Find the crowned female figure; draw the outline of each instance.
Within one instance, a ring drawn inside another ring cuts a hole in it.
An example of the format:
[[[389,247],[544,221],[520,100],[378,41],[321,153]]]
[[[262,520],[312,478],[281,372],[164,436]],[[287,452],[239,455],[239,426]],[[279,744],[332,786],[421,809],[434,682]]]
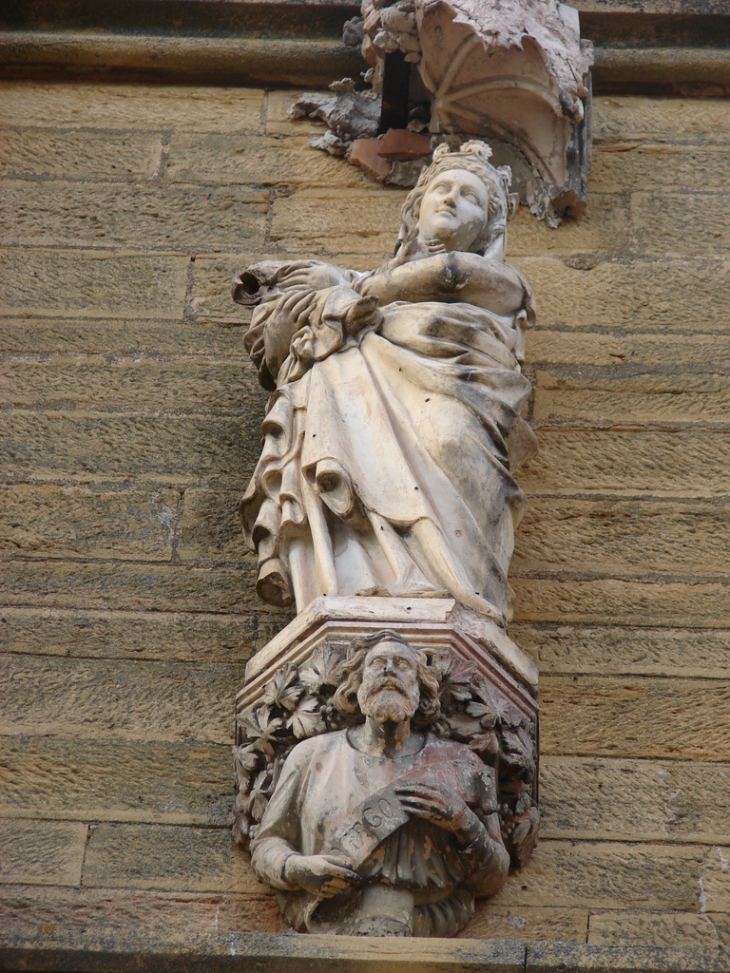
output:
[[[272,391],[263,427],[265,445],[241,506],[246,535],[258,555],[258,591],[265,601],[282,606],[295,601],[298,612],[318,596],[450,597],[505,624],[512,612],[507,577],[515,529],[526,501],[512,473],[535,449],[535,437],[520,415],[531,388],[521,372],[525,330],[535,321],[531,289],[523,274],[504,262],[507,222],[517,205],[509,193],[510,169],[492,167],[486,144],[469,141],[456,153],[441,145],[403,205],[401,229],[393,258],[376,272],[360,273],[317,261],[264,262],[249,268],[234,282],[234,299],[257,307],[245,342],[264,385]]]

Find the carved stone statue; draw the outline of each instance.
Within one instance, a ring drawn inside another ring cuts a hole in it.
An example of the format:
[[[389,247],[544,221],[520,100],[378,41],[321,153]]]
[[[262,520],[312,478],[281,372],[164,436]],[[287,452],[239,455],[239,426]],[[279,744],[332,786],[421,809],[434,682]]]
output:
[[[352,728],[316,735],[296,745],[287,758],[251,848],[253,866],[260,879],[279,890],[283,914],[297,930],[357,935],[447,936],[463,928],[474,912],[474,896],[494,894],[502,885],[510,864],[501,834],[494,774],[467,745],[411,729],[411,721],[417,713],[428,722],[439,715],[439,678],[424,654],[393,631],[382,631],[353,643],[343,669],[344,679],[334,696],[334,705],[346,713],[359,708],[366,721]]]
[[[359,935],[447,936],[461,930],[474,912],[474,898],[498,892],[510,867],[524,864],[537,841],[537,668],[506,635],[512,608],[507,576],[514,534],[526,501],[512,473],[535,449],[535,436],[520,415],[531,388],[521,371],[525,332],[535,319],[531,290],[522,273],[505,263],[507,221],[516,208],[508,167],[494,168],[487,145],[472,140],[455,152],[441,145],[406,200],[394,257],[377,270],[364,274],[315,260],[258,263],[234,282],[234,299],[256,306],[245,342],[269,397],[261,456],[241,504],[246,537],[258,556],[258,594],[275,606],[296,603],[297,617],[248,663],[246,684],[237,697],[235,840],[248,847],[259,879],[279,890],[283,915],[299,930]]]
[[[471,141],[452,153],[443,145],[406,200],[394,257],[377,271],[362,274],[313,260],[256,264],[235,280],[234,298],[242,303],[257,304],[246,342],[264,385],[272,390],[263,427],[265,439],[261,456],[241,506],[247,537],[258,554],[258,592],[266,602],[303,608],[319,596],[450,597],[503,623],[512,615],[507,575],[515,526],[523,515],[524,497],[512,474],[515,468],[535,451],[535,437],[520,416],[530,385],[521,372],[525,330],[535,320],[531,289],[521,272],[505,263],[506,224],[516,202],[509,192],[510,170],[491,166],[488,146]]]

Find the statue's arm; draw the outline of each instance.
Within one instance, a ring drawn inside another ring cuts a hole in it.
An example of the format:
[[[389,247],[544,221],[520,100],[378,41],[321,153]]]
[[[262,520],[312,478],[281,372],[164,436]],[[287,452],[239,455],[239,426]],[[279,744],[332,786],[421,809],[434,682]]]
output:
[[[460,854],[467,871],[467,882],[476,896],[492,896],[499,890],[508,874],[510,863],[509,855],[504,845],[499,817],[497,811],[498,806],[495,773],[490,769],[480,766],[476,770],[476,774],[480,796],[474,815],[480,823],[480,830],[471,844],[462,847]]]
[[[469,303],[484,307],[498,314],[513,314],[524,306],[527,298],[524,279],[515,268],[500,261],[490,260],[472,253],[454,252],[427,256],[398,265],[389,265],[373,274],[364,276],[355,286],[364,296],[377,296],[381,305],[399,301],[421,302],[430,300]]]
[[[298,886],[285,878],[286,860],[298,853],[301,846],[300,808],[306,765],[294,751],[286,760],[276,787],[264,815],[255,838],[251,841],[251,861],[256,875],[262,882],[279,889],[293,890]]]
[[[470,844],[460,848],[460,857],[467,873],[467,883],[476,896],[490,896],[499,891],[509,871],[510,860],[502,839],[498,813],[492,813],[480,820],[481,827],[475,839]]]
[[[257,877],[263,882],[275,888],[290,891],[302,889],[323,898],[332,897],[360,879],[348,861],[338,855],[302,855],[301,810],[310,763],[309,751],[302,743],[288,757],[282,769],[281,775],[263,818],[258,833],[251,843],[251,862]]]

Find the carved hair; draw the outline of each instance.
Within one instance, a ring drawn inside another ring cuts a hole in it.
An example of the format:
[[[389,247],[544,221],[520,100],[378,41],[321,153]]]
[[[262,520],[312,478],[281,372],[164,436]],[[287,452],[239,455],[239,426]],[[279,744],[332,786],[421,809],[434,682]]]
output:
[[[436,719],[440,712],[440,701],[439,697],[440,681],[437,672],[429,665],[426,654],[421,650],[411,645],[403,636],[392,630],[386,629],[353,641],[348,650],[347,657],[342,667],[343,680],[333,696],[334,705],[343,712],[354,713],[357,707],[355,698],[361,685],[364,662],[369,652],[379,643],[385,641],[394,641],[407,647],[416,658],[416,669],[420,692],[418,714],[429,722]]]
[[[492,152],[489,146],[479,141],[470,141],[463,144],[458,152],[451,152],[446,144],[439,145],[434,152],[433,161],[422,173],[416,185],[407,198],[402,209],[402,224],[395,250],[395,257],[402,255],[401,251],[417,238],[421,202],[431,182],[439,175],[450,170],[465,170],[475,175],[484,183],[488,195],[487,218],[484,228],[472,247],[472,252],[483,255],[500,235],[505,234],[507,221],[514,215],[517,205],[517,197],[509,192],[512,176],[509,166],[494,167],[489,161]]]

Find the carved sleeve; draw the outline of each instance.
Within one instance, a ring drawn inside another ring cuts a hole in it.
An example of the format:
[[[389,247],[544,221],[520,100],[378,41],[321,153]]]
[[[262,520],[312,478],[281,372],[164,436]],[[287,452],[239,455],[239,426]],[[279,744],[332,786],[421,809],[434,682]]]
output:
[[[263,882],[279,889],[294,890],[299,887],[284,880],[284,867],[287,859],[292,855],[301,853],[300,803],[304,788],[308,761],[302,760],[295,750],[290,754],[285,763],[275,790],[266,810],[255,838],[251,842],[251,862],[257,877]]]

